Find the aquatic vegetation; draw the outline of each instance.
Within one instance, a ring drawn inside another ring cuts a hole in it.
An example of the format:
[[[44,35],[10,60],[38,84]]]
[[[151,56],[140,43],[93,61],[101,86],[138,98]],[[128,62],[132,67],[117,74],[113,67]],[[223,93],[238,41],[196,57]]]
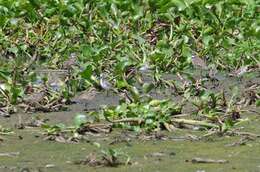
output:
[[[126,153],[114,148],[103,149],[99,143],[94,143],[95,146],[99,149],[97,153],[95,152],[89,154],[85,159],[77,161],[74,162],[74,164],[84,165],[88,165],[94,167],[116,167],[120,165],[131,165],[131,160],[130,156]]]
[[[157,1],[150,0],[137,2],[131,1],[127,2],[119,1],[104,2],[100,1],[68,1],[64,2],[28,1],[1,0],[0,4],[1,14],[0,46],[1,52],[1,76],[8,79],[12,86],[9,90],[1,91],[2,99],[12,104],[16,104],[19,98],[23,97],[24,87],[31,81],[27,76],[38,67],[45,68],[69,70],[66,82],[68,86],[66,91],[63,91],[65,98],[69,99],[70,95],[79,90],[85,89],[94,84],[92,79],[106,71],[115,79],[116,87],[123,88],[123,78],[128,78],[132,73],[130,69],[142,69],[148,68],[152,69],[155,65],[157,71],[170,72],[178,72],[189,67],[193,61],[192,55],[194,54],[208,63],[213,63],[220,69],[236,69],[240,66],[255,66],[259,61],[259,36],[258,19],[259,3],[254,1],[221,2],[213,1],[177,1],[167,2],[163,0]],[[8,84],[5,79],[4,84]]]
[[[19,117],[14,129],[27,129],[31,127],[40,127],[36,130],[43,130],[43,139],[65,143],[92,142],[91,137],[95,139],[99,136],[112,135],[114,130],[122,132],[130,132],[135,135],[147,134],[149,138],[160,140],[167,138],[160,135],[160,131],[166,130],[169,135],[177,130],[204,133],[202,137],[196,136],[194,140],[216,133],[220,135],[240,135],[235,130],[243,122],[247,120],[243,113],[249,111],[259,115],[257,111],[260,104],[259,78],[260,60],[260,1],[230,0],[223,1],[201,0],[130,0],[126,1],[120,0],[68,0],[64,1],[40,0],[0,0],[0,117],[13,119],[12,114],[17,113],[36,113],[41,112],[48,117],[48,112],[71,110],[75,106],[85,106],[79,113],[67,111],[75,116],[65,125],[63,119],[57,124],[49,123],[45,119],[38,119],[28,122],[22,121]],[[130,164],[128,156],[114,148],[104,149],[99,147],[99,152],[90,154],[77,164],[93,166],[105,166],[114,167],[124,164]],[[89,94],[84,102],[74,101],[75,96],[82,92],[86,92],[95,90],[94,96]],[[198,158],[190,161],[213,163],[223,163],[219,160]],[[0,134],[11,134],[12,130],[0,126]],[[110,100],[116,97],[118,101],[110,105]],[[104,106],[98,105],[98,98],[102,99]],[[239,145],[251,139],[248,137],[238,143]],[[94,101],[96,106],[92,107],[87,106]],[[231,86],[224,82],[234,82]]]
[[[48,135],[54,135],[58,134],[64,130],[66,128],[64,124],[60,123],[60,124],[53,125],[49,125],[45,124],[41,126],[46,132]]]
[[[82,124],[87,123],[87,119],[88,120],[86,116],[87,115],[81,114],[77,114],[74,118],[73,122],[74,120],[74,125],[80,127]]]
[[[256,102],[256,106],[259,107],[260,105],[260,100],[259,98]]]
[[[12,129],[6,128],[0,125],[0,135],[7,135],[15,133],[11,130]]]
[[[105,107],[101,113],[103,114],[105,119],[113,123],[115,127],[120,127],[138,131],[142,128],[148,131],[156,130],[160,130],[161,128],[165,128],[171,131],[170,124],[170,117],[181,113],[181,106],[177,105],[169,100],[150,100],[145,102],[134,103],[126,104],[128,103],[123,103],[115,107],[106,108]]]
[[[131,164],[130,161],[131,158],[125,153],[121,151],[115,149],[111,149],[111,148],[107,150],[102,150],[103,156],[102,156],[105,161],[107,162],[107,166],[113,166],[111,167],[115,166],[114,167],[119,165],[123,163],[118,160],[122,159],[123,156],[125,159],[123,164],[127,165]]]

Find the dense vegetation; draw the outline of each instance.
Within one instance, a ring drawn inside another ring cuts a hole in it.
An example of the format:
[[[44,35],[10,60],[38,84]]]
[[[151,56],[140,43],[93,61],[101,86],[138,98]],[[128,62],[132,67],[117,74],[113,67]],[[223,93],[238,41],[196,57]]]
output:
[[[208,114],[213,108],[214,114],[219,114],[220,96],[204,90],[198,92],[198,82],[188,74],[184,72],[192,66],[192,57],[196,56],[204,60],[211,69],[224,70],[228,72],[246,66],[250,69],[255,69],[259,68],[260,40],[260,1],[248,0],[224,0],[220,1],[208,0],[200,0],[186,1],[174,0],[170,1],[162,0],[157,1],[153,0],[134,1],[106,0],[93,1],[79,0],[62,0],[58,1],[48,0],[0,0],[0,59],[0,79],[1,84],[0,91],[0,106],[5,113],[11,113],[16,111],[15,105],[25,102],[31,106],[38,106],[25,99],[26,96],[36,92],[48,92],[43,99],[39,99],[37,103],[45,105],[35,110],[49,110],[52,105],[60,108],[59,104],[68,103],[72,95],[79,91],[94,87],[102,90],[101,76],[105,75],[107,80],[113,81],[114,91],[118,93],[127,90],[131,95],[127,97],[132,104],[125,108],[136,108],[140,110],[146,107],[153,100],[142,97],[134,85],[140,81],[140,71],[150,70],[154,80],[152,84],[140,82],[145,93],[160,85],[169,85],[173,87],[188,100],[190,96],[202,95],[214,105],[209,107],[202,97],[203,101],[196,105],[201,110],[205,109]],[[192,83],[187,87],[166,81],[161,76],[166,73],[175,74],[186,74]],[[62,83],[52,83],[51,79],[45,76],[39,75],[39,70],[65,71],[66,77]],[[169,122],[168,116],[172,115],[173,111],[180,111],[180,106],[167,112],[165,121]],[[162,101],[161,108],[169,102]],[[157,113],[158,109],[154,111],[149,108],[151,112],[146,113]],[[152,119],[156,121],[161,121],[161,119]],[[152,128],[158,125],[154,123]],[[106,110],[102,113],[107,114]]]
[[[113,127],[152,135],[148,137],[161,137],[153,134],[161,130],[173,131],[177,128],[185,128],[209,132],[206,137],[212,134],[227,135],[237,135],[242,134],[231,128],[247,120],[242,116],[244,111],[259,112],[251,110],[260,106],[260,87],[259,80],[260,58],[260,0],[0,0],[0,116],[9,117],[14,113],[27,112],[47,112],[67,110],[72,103],[79,103],[71,99],[80,92],[84,91],[92,93],[106,91],[108,96],[115,95],[121,98],[116,106],[105,106],[101,108],[89,109],[74,116],[74,124],[68,127],[63,124],[51,125],[44,120],[39,119],[30,123],[17,122],[16,129],[23,129],[27,126],[39,127],[43,130],[45,139],[68,143],[83,141],[87,133],[111,133]],[[122,164],[118,158],[122,156],[126,164],[130,164],[130,158],[112,149],[102,151],[98,161],[95,155],[90,154],[86,160],[77,162],[77,164],[87,164],[93,166],[116,166]],[[218,76],[219,72],[225,78],[229,76],[239,79],[234,81],[238,87],[225,88],[226,80]],[[13,131],[0,125],[0,134],[13,134]],[[246,133],[250,140],[254,140],[258,135]],[[249,80],[243,80],[243,74],[250,74]],[[161,99],[153,95],[159,90]],[[100,143],[92,143],[100,148]]]

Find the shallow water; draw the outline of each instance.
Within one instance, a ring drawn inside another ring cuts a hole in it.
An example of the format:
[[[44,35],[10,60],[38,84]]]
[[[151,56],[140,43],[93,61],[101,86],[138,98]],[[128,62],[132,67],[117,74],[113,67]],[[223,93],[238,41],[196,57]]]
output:
[[[74,98],[79,103],[69,106],[70,111],[62,112],[25,114],[21,113],[12,115],[11,118],[1,118],[0,125],[12,128],[15,134],[9,136],[1,135],[4,141],[0,142],[0,153],[20,152],[17,156],[10,157],[0,156],[0,171],[6,172],[11,171],[19,171],[28,169],[37,172],[44,171],[48,172],[67,171],[156,171],[192,171],[196,172],[207,171],[260,171],[260,139],[258,138],[243,145],[229,147],[225,146],[241,139],[239,136],[229,137],[226,136],[222,137],[214,136],[207,140],[191,141],[183,138],[188,138],[189,135],[196,136],[200,136],[205,133],[200,131],[180,130],[169,133],[163,133],[174,139],[166,140],[151,140],[147,141],[132,139],[127,144],[126,142],[110,145],[116,136],[122,136],[121,131],[116,130],[108,135],[102,135],[98,137],[89,137],[89,142],[83,142],[76,144],[67,144],[43,140],[42,134],[43,130],[39,128],[29,128],[21,130],[15,129],[13,126],[19,122],[25,122],[29,120],[33,117],[45,118],[49,119],[49,124],[63,123],[68,125],[72,124],[72,120],[76,113],[85,113],[84,110],[89,109],[98,109],[102,105],[118,105],[119,97],[111,93],[108,97],[105,93],[92,93],[96,96],[85,96],[81,94]],[[105,148],[111,147],[119,149],[131,156],[132,165],[128,166],[120,166],[116,168],[109,168],[107,167],[97,168],[73,164],[73,162],[84,158],[90,153],[94,151],[99,151],[91,142],[98,142]],[[242,131],[248,131],[256,134],[260,134],[260,116],[252,113],[244,113],[241,118],[249,118],[250,120],[241,124],[236,128],[242,128]],[[258,78],[250,77],[246,78],[247,81],[242,84],[234,79],[224,79],[219,86],[213,89],[216,91],[225,89],[229,95],[232,87],[237,86],[243,90],[248,82],[260,83]],[[219,160],[220,159],[227,160],[230,162],[223,164],[194,164],[188,161],[195,157]],[[159,88],[153,94],[154,97],[172,97],[167,90],[164,95]],[[252,106],[247,108],[260,112],[260,108],[256,109]],[[158,156],[151,156],[154,152]]]
[[[94,168],[82,165],[75,165],[71,162],[82,159],[92,152],[97,151],[96,147],[89,143],[70,144],[66,144],[48,141],[43,141],[42,138],[36,138],[41,135],[39,129],[18,130],[14,136],[4,136],[5,140],[1,145],[0,153],[9,152],[19,152],[19,155],[14,157],[0,157],[1,162],[0,171],[17,171],[27,167],[32,171],[200,171],[260,171],[260,139],[248,142],[246,145],[239,146],[227,147],[226,145],[239,140],[241,137],[215,137],[207,141],[206,140],[200,141],[170,140],[164,141],[160,140],[146,141],[135,140],[131,141],[127,144],[123,143],[112,145],[107,144],[113,140],[110,136],[105,136],[100,139],[96,139],[104,148],[109,147],[113,147],[118,148],[132,157],[132,161],[133,165],[129,166],[122,166],[115,168]],[[216,160],[221,159],[228,160],[230,163],[222,164],[194,164],[185,161],[196,157],[214,159]],[[260,133],[259,117],[251,118],[255,120],[243,124],[242,126],[251,126],[246,129],[255,133]],[[185,136],[189,134],[197,135],[202,133],[194,131],[181,131],[168,134],[173,137]],[[148,156],[150,154],[160,152],[163,156]],[[53,163],[53,167],[47,168],[47,166],[51,166]],[[23,137],[22,141],[18,136]]]

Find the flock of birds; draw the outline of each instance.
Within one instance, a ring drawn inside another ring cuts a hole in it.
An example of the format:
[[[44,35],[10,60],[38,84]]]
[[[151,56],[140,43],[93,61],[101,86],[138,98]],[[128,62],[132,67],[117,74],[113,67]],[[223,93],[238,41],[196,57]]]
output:
[[[191,61],[193,66],[201,72],[201,77],[202,75],[202,71],[207,71],[209,76],[211,79],[215,79],[215,75],[218,73],[217,69],[213,68],[209,68],[205,61],[201,58],[195,55],[192,55]],[[69,59],[65,61],[62,65],[62,68],[67,74],[65,81],[65,82],[70,79],[71,72],[73,69],[73,67],[78,66],[77,55],[74,53],[72,53],[69,58]],[[108,91],[113,89],[113,85],[109,82],[108,78],[105,74],[101,74],[99,78],[99,81],[100,87],[108,93]],[[240,79],[245,73],[249,71],[248,66],[244,66],[230,73],[230,76],[237,77]],[[26,99],[27,103],[29,101],[36,101],[41,99],[45,96],[44,91],[42,91],[37,93],[33,94]],[[144,63],[139,69],[139,71],[144,72],[142,71],[147,71],[150,67],[148,63]],[[59,80],[55,80],[51,85],[57,85]]]
[[[198,57],[199,56],[193,55],[192,56],[192,63],[194,67],[199,69],[202,70],[209,70],[209,76],[214,78],[217,73],[217,69],[212,69],[214,68],[209,69],[207,65],[203,59]],[[243,66],[234,71],[229,74],[229,76],[231,76],[241,78],[245,73],[249,71],[248,66],[248,65],[244,66]]]

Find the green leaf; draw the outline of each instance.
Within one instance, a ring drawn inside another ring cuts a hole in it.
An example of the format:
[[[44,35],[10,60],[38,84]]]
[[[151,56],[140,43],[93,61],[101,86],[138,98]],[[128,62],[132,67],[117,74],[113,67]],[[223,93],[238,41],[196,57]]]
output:
[[[154,84],[152,83],[144,83],[143,86],[143,90],[145,94],[146,92],[146,94],[150,92],[154,87]]]
[[[257,99],[256,102],[256,106],[259,107],[260,107],[260,99]]]
[[[79,127],[83,124],[87,122],[87,118],[86,115],[82,114],[76,114],[76,117],[75,115],[73,122],[74,120],[74,125],[77,127]]]
[[[87,65],[89,66],[86,66],[84,70],[80,73],[81,77],[89,81],[91,81],[91,77],[93,73],[93,70],[92,65]]]
[[[190,62],[191,62],[192,56],[192,50],[189,48],[191,47],[189,47],[185,44],[183,44],[182,49],[182,55],[187,58],[187,61]]]

